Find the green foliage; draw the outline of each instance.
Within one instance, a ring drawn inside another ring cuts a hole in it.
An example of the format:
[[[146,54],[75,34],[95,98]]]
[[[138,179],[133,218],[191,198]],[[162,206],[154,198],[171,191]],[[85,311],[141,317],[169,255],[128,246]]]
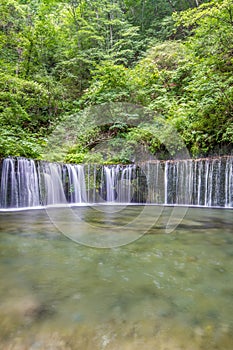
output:
[[[59,99],[59,90],[56,86],[51,94],[52,87],[47,88],[42,84],[32,81],[21,79],[17,77],[0,73],[0,89],[1,87],[0,97],[0,153],[2,157],[10,155],[15,156],[22,156],[36,158],[40,157],[42,147],[45,143],[44,138],[47,133],[50,126],[50,120],[58,115],[62,107],[62,103]]]
[[[81,98],[81,104],[84,108],[86,106],[100,104],[106,102],[115,101],[128,101],[129,92],[127,87],[128,83],[128,69],[121,65],[116,65],[109,61],[98,66],[93,73],[94,76],[93,83],[88,90],[87,88],[85,95]]]
[[[144,40],[150,38],[154,39],[155,37],[160,40],[164,40],[183,37],[183,33],[181,32],[174,33],[174,22],[171,17],[173,13],[178,13],[185,10],[201,5],[202,3],[209,2],[209,0],[141,0],[125,0],[123,2],[127,17],[132,24],[136,24],[140,26],[140,31],[142,36]]]
[[[46,142],[46,141],[43,137],[39,137],[30,135],[22,130],[22,129],[6,127],[0,131],[0,156],[1,158],[9,156],[20,156],[37,159],[41,159],[41,153],[42,149]]]
[[[67,154],[65,157],[64,161],[67,163],[73,163],[77,164],[82,163],[84,162],[85,154],[86,153],[73,153],[75,154],[70,153],[72,154]]]
[[[49,119],[51,117],[57,116],[62,107],[61,101],[58,100],[61,94],[57,87],[52,86],[53,82],[45,82],[48,84],[43,84],[33,81],[23,79],[9,75],[0,73],[0,87],[1,91],[0,96],[0,121],[1,125],[9,124],[13,126],[17,125],[32,131],[37,131],[42,127],[48,127]]]
[[[0,17],[0,156],[15,155],[46,158],[48,152],[55,161],[82,162],[125,163],[135,161],[145,154],[165,156],[173,156],[176,150],[182,150],[182,143],[177,145],[169,137],[173,130],[177,130],[191,154],[195,156],[224,151],[231,152],[233,139],[233,80],[232,76],[233,64],[232,54],[233,40],[233,0],[157,0],[115,0],[72,1],[46,0],[38,1],[16,0],[1,0]],[[154,120],[147,126],[142,116],[136,116],[137,122],[131,124],[127,120],[106,122],[108,117],[105,110],[98,127],[94,120],[75,115],[91,106],[102,105],[109,102],[128,103],[135,106],[143,106],[145,110],[153,112]],[[68,116],[75,116],[71,124],[66,124]],[[51,131],[53,136],[46,141]]]
[[[189,78],[186,77],[183,84],[184,97],[182,102],[184,111],[186,108],[186,126],[183,134],[185,142],[189,145],[194,154],[202,153],[207,154],[214,151],[215,146],[224,147],[227,143],[231,148],[232,143],[230,135],[227,131],[231,129],[233,120],[232,107],[232,70],[233,66],[232,55],[233,34],[232,17],[233,5],[232,1],[226,0],[220,1],[212,1],[197,8],[183,13],[177,20],[177,24],[191,28],[192,35],[188,40],[186,45],[187,49],[187,56],[190,60],[189,69]]]
[[[109,61],[127,66],[133,63],[137,55],[141,45],[138,39],[138,27],[130,24],[125,17],[123,12],[117,2],[98,0],[90,2],[88,1],[76,2],[68,1],[61,12],[63,22],[61,27],[62,31],[62,43],[60,50],[61,59],[56,66],[55,71],[56,76],[61,80],[64,85],[71,89],[72,95],[76,97],[81,95],[84,90],[89,87],[89,81],[91,77],[91,72],[96,66],[102,62]]]

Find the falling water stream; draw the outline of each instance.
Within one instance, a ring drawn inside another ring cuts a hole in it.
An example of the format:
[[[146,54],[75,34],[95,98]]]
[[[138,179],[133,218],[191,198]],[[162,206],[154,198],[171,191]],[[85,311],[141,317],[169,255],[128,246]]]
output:
[[[23,158],[7,158],[2,161],[0,176],[0,208],[13,208],[32,207],[43,205],[70,203],[95,203],[106,202],[129,203],[143,203],[185,205],[190,205],[212,207],[233,207],[233,156],[208,159],[146,162],[142,164],[121,166],[79,165],[63,164],[43,162],[37,162]]]

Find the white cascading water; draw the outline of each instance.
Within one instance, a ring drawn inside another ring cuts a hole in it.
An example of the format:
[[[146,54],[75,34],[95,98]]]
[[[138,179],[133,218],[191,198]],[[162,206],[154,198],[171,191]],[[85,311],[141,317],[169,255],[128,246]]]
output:
[[[97,166],[96,164],[88,164],[84,166],[83,167],[85,181],[86,191],[86,202],[89,203],[94,203],[98,202],[99,194],[96,189],[97,189],[97,182],[96,184],[97,179],[97,175],[98,171]]]
[[[230,161],[226,163],[225,178],[225,184],[224,188],[225,196],[225,207],[233,207],[233,157],[231,157]]]
[[[169,163],[167,162],[165,162],[164,178],[164,187],[165,191],[164,198],[164,204],[168,204],[169,203],[168,196],[168,174],[169,166],[168,168]]]
[[[130,165],[121,169],[118,169],[118,176],[116,184],[116,191],[117,195],[116,200],[119,203],[131,203],[133,200],[134,191],[132,183],[132,181],[136,179],[134,179],[134,172],[136,169],[135,165]]]
[[[19,158],[16,163],[15,160],[10,158],[8,158],[3,161],[2,171],[0,193],[0,206],[4,208],[7,207],[14,207],[18,208],[25,207],[34,207],[40,205],[40,198],[39,189],[38,176],[34,161],[29,159]]]
[[[101,187],[100,191],[101,201],[103,200],[108,202],[127,203],[131,203],[133,200],[134,192],[133,185],[133,181],[135,182],[136,177],[135,176],[136,166],[134,165],[123,166],[117,165],[112,166],[103,166],[101,173]],[[94,182],[97,184],[97,181]],[[97,172],[94,173],[97,174]]]
[[[104,166],[103,168],[104,178],[103,180],[105,184],[106,191],[106,195],[105,195],[107,203],[108,202],[114,202],[115,200],[115,189],[116,181],[118,173],[118,167],[110,167]]]
[[[85,203],[87,202],[87,198],[85,180],[84,170],[82,165],[74,165],[68,164],[65,166],[68,172],[69,186],[70,199],[70,203]]]
[[[15,162],[12,158],[8,158],[3,161],[1,175],[0,197],[0,207],[4,208],[11,207],[18,207],[18,186],[16,174],[15,169]]]
[[[142,203],[191,205],[212,207],[216,206],[233,208],[233,156],[215,158],[146,162],[139,165],[129,165],[125,166],[119,165],[104,166],[98,165],[77,165],[42,162],[21,158],[6,158],[0,164],[0,208],[12,208],[35,207],[41,205],[52,205],[70,203],[97,203],[101,202],[128,203]]]
[[[203,206],[212,207],[216,206],[227,207],[233,207],[233,156],[223,157],[192,160],[193,159],[151,163],[146,164],[147,174],[150,184],[150,191],[155,194],[157,190],[162,194],[161,188],[164,187],[164,204],[177,204]],[[158,163],[160,167],[159,172],[165,174],[162,179],[160,175],[160,180],[159,185],[156,179],[151,183],[150,178],[154,176],[154,167],[158,168]],[[159,201],[151,201],[154,203],[159,203]]]
[[[30,207],[39,206],[40,204],[39,184],[38,179],[38,175],[35,164],[33,160],[21,158],[17,163],[17,174],[16,174],[18,185],[18,207]]]
[[[62,169],[60,165],[61,164],[53,163],[41,162],[43,163],[39,163],[40,183],[42,203],[44,205],[50,205],[66,203],[66,199],[63,187],[62,178]]]

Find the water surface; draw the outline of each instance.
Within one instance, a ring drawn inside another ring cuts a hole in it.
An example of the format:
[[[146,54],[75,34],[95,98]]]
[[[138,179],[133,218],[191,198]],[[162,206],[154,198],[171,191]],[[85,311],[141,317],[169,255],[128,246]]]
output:
[[[8,350],[40,350],[45,349],[74,350],[78,349],[137,350],[185,350],[214,349],[229,350],[233,348],[233,307],[232,303],[233,289],[232,273],[233,269],[233,210],[219,209],[189,208],[179,226],[171,234],[165,234],[165,226],[172,209],[168,207],[163,209],[159,218],[153,227],[139,239],[128,245],[110,249],[93,249],[73,242],[57,230],[50,220],[45,210],[27,210],[15,212],[0,212],[0,348]],[[140,212],[141,206],[127,206],[122,217],[119,207],[104,213],[104,219],[100,211],[87,207],[78,207],[74,209],[82,219],[110,234],[113,226],[120,223],[123,225]],[[151,206],[149,220],[162,208]]]

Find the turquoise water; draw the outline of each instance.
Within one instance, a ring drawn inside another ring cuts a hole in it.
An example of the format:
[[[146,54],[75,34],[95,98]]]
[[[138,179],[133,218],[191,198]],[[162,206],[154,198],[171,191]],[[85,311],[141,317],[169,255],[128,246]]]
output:
[[[0,348],[11,350],[37,349],[66,350],[113,349],[134,350],[181,350],[214,349],[229,350],[233,348],[233,306],[232,302],[233,290],[233,211],[224,209],[186,208],[184,217],[173,232],[165,234],[165,227],[173,208],[162,209],[152,205],[147,213],[149,222],[159,212],[159,218],[146,234],[142,235],[133,243],[109,249],[91,248],[75,243],[60,232],[51,222],[47,212],[44,209],[6,212],[0,212]],[[92,227],[96,227],[96,236],[100,227],[106,235],[111,235],[111,228],[120,223],[122,227],[133,217],[137,217],[143,208],[139,206],[128,206],[121,215],[120,207],[112,206],[113,210],[103,212],[89,207],[78,207],[74,209],[81,220],[78,228],[85,235],[85,222],[91,223]],[[59,208],[59,217],[62,217],[63,208]]]

